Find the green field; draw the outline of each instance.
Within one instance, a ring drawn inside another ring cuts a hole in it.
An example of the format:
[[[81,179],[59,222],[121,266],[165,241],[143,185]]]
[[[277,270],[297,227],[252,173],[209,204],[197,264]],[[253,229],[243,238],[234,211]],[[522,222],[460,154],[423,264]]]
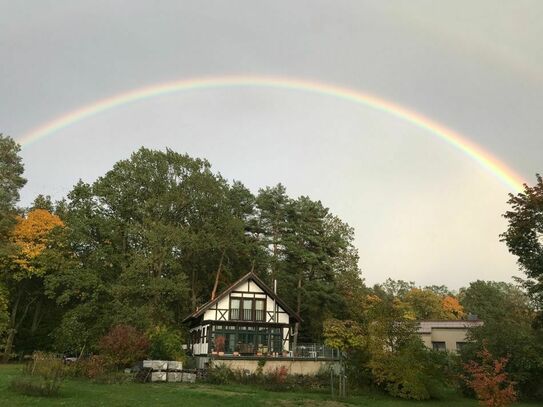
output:
[[[403,401],[380,395],[352,396],[340,402],[325,394],[304,392],[274,392],[262,390],[248,385],[238,386],[199,384],[141,384],[137,383],[119,384],[97,384],[81,380],[67,380],[62,387],[61,396],[57,398],[32,397],[19,395],[8,389],[9,380],[20,372],[22,366],[12,365],[0,365],[0,406],[165,406],[241,406],[245,407],[256,406],[273,406],[277,407],[300,406],[323,406],[328,407],[349,405],[382,407],[389,406],[444,406],[478,406],[474,400],[458,398],[451,400],[419,402]]]

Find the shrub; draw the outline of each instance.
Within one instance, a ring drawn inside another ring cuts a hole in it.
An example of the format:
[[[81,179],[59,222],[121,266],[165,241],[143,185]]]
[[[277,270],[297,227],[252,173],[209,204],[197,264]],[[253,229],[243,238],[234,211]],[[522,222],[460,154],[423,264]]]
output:
[[[62,379],[64,372],[64,361],[58,356],[56,354],[43,352],[34,352],[31,360],[27,363],[23,369],[23,374],[31,376],[40,376],[47,380],[53,380]]]
[[[207,373],[207,382],[214,384],[227,384],[235,381],[235,375],[233,371],[227,365],[223,364],[217,364],[210,368]]]
[[[66,370],[67,374],[74,377],[80,377],[90,379],[95,379],[103,375],[112,368],[112,367],[105,358],[104,356],[95,355],[87,358],[82,358],[77,361],[66,366]]]
[[[131,365],[137,361],[143,359],[147,356],[149,348],[149,340],[144,334],[133,327],[128,325],[117,325],[112,328],[108,334],[101,338],[99,345],[101,351],[108,361],[117,367],[126,367]]]
[[[184,361],[185,357],[182,347],[182,341],[180,333],[163,326],[157,326],[148,333],[150,344],[149,355],[152,359],[167,360],[173,360]]]
[[[35,352],[30,362],[24,367],[22,376],[15,377],[10,383],[10,389],[21,394],[35,396],[58,396],[61,384],[64,378],[65,372],[63,360],[54,354],[39,352]]]
[[[415,338],[407,343],[401,348],[394,352],[385,350],[373,353],[369,364],[375,383],[393,396],[408,399],[421,400],[438,397],[445,387],[446,380],[443,367],[434,356],[434,351],[427,350],[419,339]]]
[[[464,367],[468,374],[465,378],[467,384],[475,393],[482,405],[489,407],[502,407],[507,406],[516,401],[516,393],[514,387],[514,383],[510,381],[508,376],[504,369],[508,361],[507,357],[494,360],[490,352],[486,348],[486,343],[482,350],[477,354],[482,362],[471,361],[464,365]]]
[[[278,384],[280,385],[285,383],[288,376],[288,368],[285,366],[279,366],[281,367],[276,367],[268,376],[269,379],[271,383]]]

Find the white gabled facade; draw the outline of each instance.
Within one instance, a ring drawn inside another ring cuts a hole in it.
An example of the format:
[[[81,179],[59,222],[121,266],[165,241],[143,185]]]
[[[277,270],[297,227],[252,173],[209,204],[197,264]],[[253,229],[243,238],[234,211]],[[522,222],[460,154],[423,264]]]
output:
[[[191,336],[190,349],[193,355],[201,356],[213,354],[238,355],[279,355],[289,351],[290,345],[290,334],[293,322],[300,319],[290,308],[253,273],[249,273],[236,282],[216,298],[203,306],[183,321],[189,324]]]

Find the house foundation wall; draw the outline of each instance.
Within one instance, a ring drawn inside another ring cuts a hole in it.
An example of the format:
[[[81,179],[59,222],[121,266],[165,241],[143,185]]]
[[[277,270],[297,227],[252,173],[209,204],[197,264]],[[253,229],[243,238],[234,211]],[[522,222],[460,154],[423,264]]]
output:
[[[282,367],[286,367],[288,370],[288,374],[301,375],[307,375],[311,376],[317,374],[323,370],[335,369],[336,371],[339,367],[339,363],[337,361],[315,360],[294,360],[283,359],[279,360],[266,360],[266,362],[262,369],[263,373],[271,373]],[[210,365],[213,366],[224,365],[233,370],[245,370],[253,374],[256,372],[260,359],[212,359]]]

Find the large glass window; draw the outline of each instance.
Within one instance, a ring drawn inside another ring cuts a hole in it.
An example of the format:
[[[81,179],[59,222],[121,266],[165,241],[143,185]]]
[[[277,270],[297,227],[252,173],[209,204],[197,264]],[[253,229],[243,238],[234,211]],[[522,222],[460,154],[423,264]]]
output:
[[[243,318],[241,319],[248,321],[253,320],[253,299],[244,299],[243,302],[243,308],[242,313],[243,311]]]
[[[246,326],[242,325],[236,326],[228,326],[218,325],[213,326],[211,336],[212,351],[221,351],[216,348],[215,338],[222,336],[224,352],[228,354],[235,352],[242,354],[255,354],[259,353],[264,355],[272,353],[282,353],[282,328],[278,327],[256,326]],[[221,343],[220,340],[217,344]]]

